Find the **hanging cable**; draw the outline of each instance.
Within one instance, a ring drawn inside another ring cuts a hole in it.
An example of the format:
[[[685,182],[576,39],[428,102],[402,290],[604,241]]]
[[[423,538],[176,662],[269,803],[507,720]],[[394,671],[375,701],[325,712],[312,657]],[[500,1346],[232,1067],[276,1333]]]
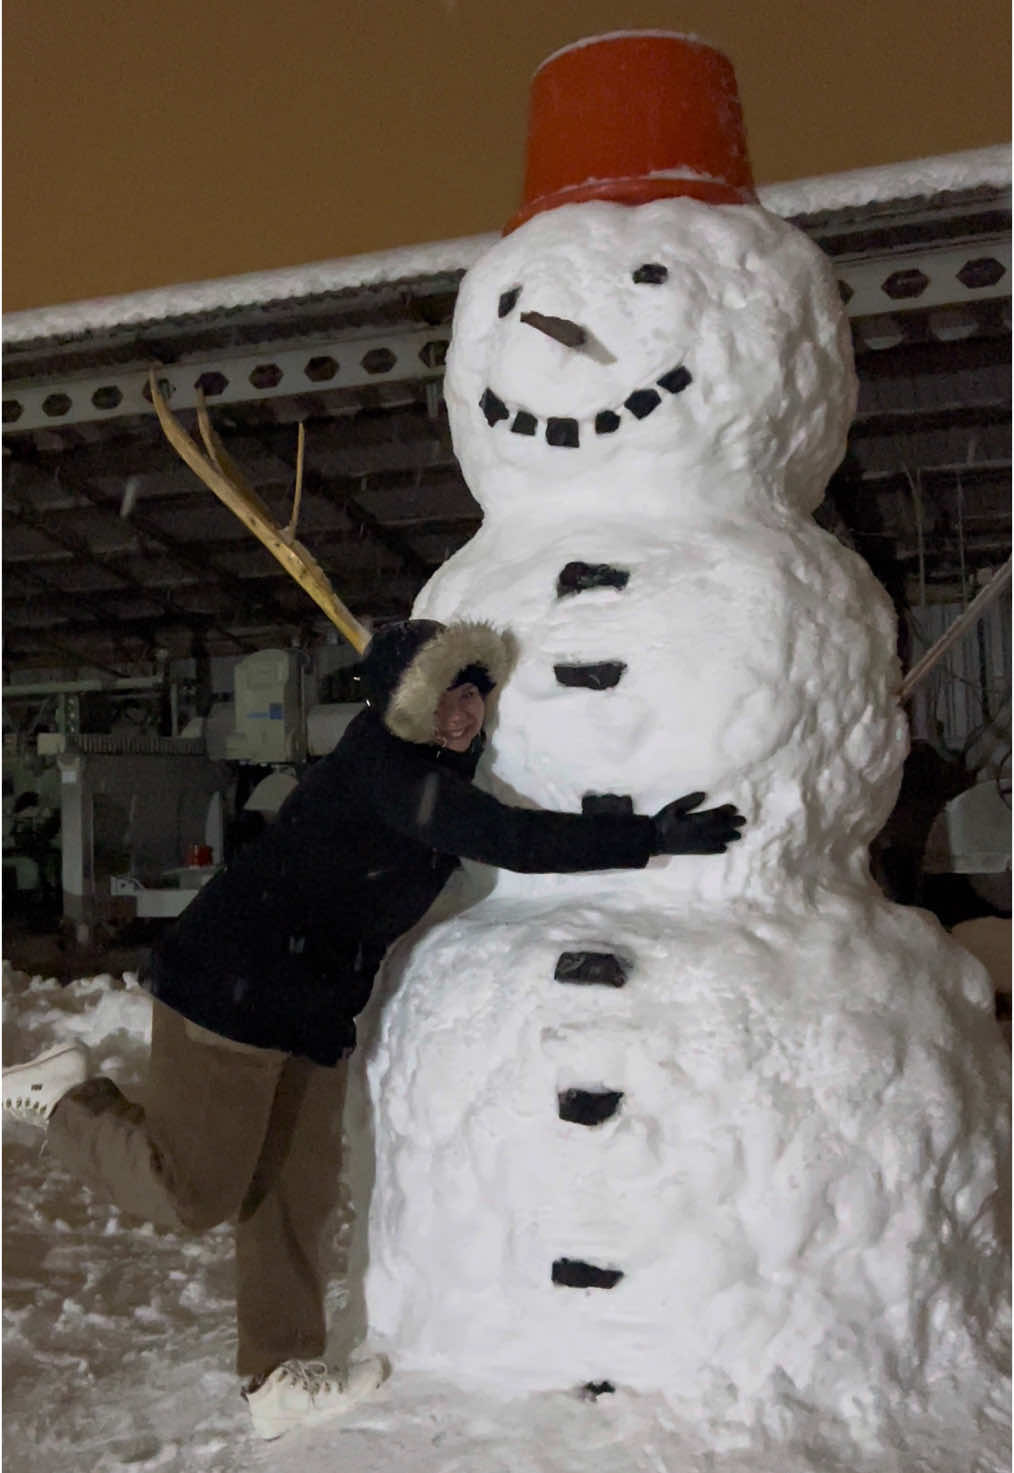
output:
[[[964,503],[963,486],[960,469],[956,473],[956,496],[959,551],[959,562],[961,585],[961,599],[963,611],[968,605],[966,555],[964,522]]]
[[[912,497],[917,543],[919,587],[919,607],[924,610],[926,603],[924,512],[921,485],[921,471],[917,471],[915,475],[905,466],[904,471]]]

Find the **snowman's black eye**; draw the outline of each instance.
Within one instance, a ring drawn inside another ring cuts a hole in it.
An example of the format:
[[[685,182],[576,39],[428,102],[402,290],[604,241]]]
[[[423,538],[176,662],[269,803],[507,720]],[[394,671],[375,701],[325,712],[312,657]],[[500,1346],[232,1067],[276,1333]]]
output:
[[[638,284],[661,284],[668,278],[668,270],[664,265],[657,263],[646,263],[636,268],[632,275],[633,281]]]
[[[498,306],[498,316],[502,318],[506,317],[513,309],[517,303],[521,291],[521,287],[516,287],[505,292],[500,296]]]

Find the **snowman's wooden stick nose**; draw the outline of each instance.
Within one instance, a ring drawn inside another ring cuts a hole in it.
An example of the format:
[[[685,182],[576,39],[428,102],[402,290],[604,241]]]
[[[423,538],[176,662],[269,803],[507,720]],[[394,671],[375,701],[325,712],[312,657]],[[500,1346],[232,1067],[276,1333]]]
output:
[[[569,319],[544,314],[534,311],[520,313],[520,321],[535,328],[569,348],[581,350],[600,362],[611,363],[616,361],[614,356],[590,333],[582,326]]]
[[[521,321],[536,328],[560,343],[572,348],[583,347],[587,340],[587,332],[582,326],[568,319],[547,315],[533,311],[521,313]]]

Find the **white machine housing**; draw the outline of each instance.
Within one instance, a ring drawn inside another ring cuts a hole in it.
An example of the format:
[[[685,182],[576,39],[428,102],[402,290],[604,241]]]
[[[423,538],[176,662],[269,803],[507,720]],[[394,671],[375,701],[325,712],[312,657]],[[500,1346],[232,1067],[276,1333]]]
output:
[[[230,760],[267,764],[301,761],[305,755],[305,740],[302,707],[300,656],[297,651],[266,649],[254,653],[239,661],[234,670],[235,725],[226,742],[226,757]]]

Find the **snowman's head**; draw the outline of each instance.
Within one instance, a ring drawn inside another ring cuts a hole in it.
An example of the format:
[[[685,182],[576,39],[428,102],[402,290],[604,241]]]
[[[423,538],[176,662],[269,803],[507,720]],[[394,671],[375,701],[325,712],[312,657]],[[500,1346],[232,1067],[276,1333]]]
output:
[[[698,496],[704,475],[718,487],[724,474],[740,485],[754,477],[801,509],[813,509],[842,453],[856,398],[850,335],[829,262],[801,232],[758,207],[708,205],[684,196],[633,207],[596,200],[543,212],[492,247],[466,275],[458,297],[445,389],[455,450],[474,495],[486,506],[498,495],[497,469],[512,467],[559,494],[602,466],[636,462],[640,477],[654,463],[679,500],[682,476],[692,478]]]

